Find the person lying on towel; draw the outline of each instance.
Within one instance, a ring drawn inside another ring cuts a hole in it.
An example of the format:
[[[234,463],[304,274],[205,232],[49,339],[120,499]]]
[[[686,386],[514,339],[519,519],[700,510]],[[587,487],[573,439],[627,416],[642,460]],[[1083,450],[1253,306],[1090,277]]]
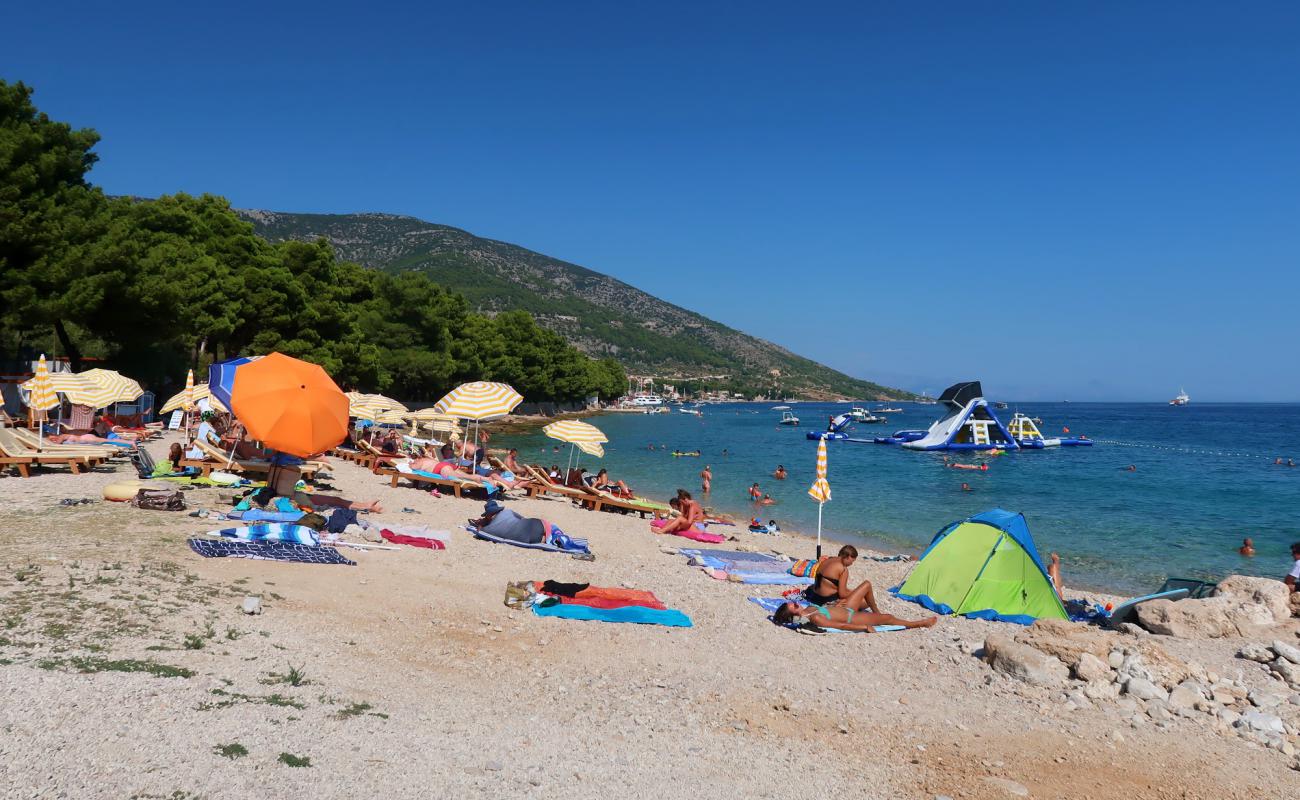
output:
[[[490,492],[511,488],[502,481],[494,477],[474,474],[461,467],[450,444],[443,444],[439,451],[439,459],[426,455],[410,460],[410,467],[414,470],[445,478],[467,481],[480,484]]]
[[[816,628],[833,629],[861,632],[872,632],[875,626],[894,625],[906,628],[919,628],[935,626],[938,617],[932,616],[918,620],[907,620],[888,614],[863,611],[864,599],[859,598],[857,608],[848,600],[832,605],[810,605],[804,606],[790,600],[778,608],[773,616],[774,622],[781,625],[806,623]]]
[[[490,500],[485,504],[483,516],[476,520],[470,520],[471,524],[484,532],[499,538],[524,544],[537,544],[547,540],[559,530],[547,520],[536,518],[525,518],[494,500]]]
[[[814,584],[804,591],[804,598],[813,605],[841,604],[853,597],[863,597],[866,607],[874,613],[880,613],[870,581],[865,580],[855,588],[850,586],[849,567],[854,564],[858,556],[858,550],[852,545],[844,545],[835,557],[826,557],[819,562],[814,572]]]

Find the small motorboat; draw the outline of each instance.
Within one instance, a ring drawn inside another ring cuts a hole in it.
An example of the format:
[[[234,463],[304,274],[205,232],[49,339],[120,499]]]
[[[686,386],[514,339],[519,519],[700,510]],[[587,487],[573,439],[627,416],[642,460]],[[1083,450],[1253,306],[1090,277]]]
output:
[[[896,407],[891,408],[889,407],[883,408],[873,409],[870,413],[878,415],[883,414],[900,413],[904,413],[904,409]]]
[[[702,417],[702,412],[697,408],[683,408],[679,408],[679,412],[686,414],[693,415],[698,417]]]
[[[799,418],[790,411],[784,411],[778,424],[782,425],[795,426],[799,426]]]
[[[996,401],[994,404],[996,409],[1000,410],[1004,410],[1009,408],[1009,403],[1002,401]]]

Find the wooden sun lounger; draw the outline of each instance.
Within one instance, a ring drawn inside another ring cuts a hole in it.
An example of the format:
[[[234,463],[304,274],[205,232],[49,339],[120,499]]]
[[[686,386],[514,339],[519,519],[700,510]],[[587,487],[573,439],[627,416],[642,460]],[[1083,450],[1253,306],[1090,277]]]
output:
[[[206,454],[204,459],[182,459],[180,463],[182,467],[195,467],[199,469],[202,476],[206,477],[214,470],[238,472],[269,473],[271,466],[270,461],[259,461],[235,459],[231,461],[228,454],[211,444],[197,440],[190,444]],[[317,462],[304,462],[300,468],[303,478],[310,478],[323,466]]]
[[[399,479],[405,479],[414,484],[428,484],[442,488],[451,488],[456,498],[461,498],[464,490],[478,489],[486,491],[483,485],[473,481],[443,478],[437,478],[421,475],[402,472],[394,468],[386,466],[378,466],[373,470],[377,474],[391,477],[391,487],[397,487]]]
[[[358,461],[360,465],[377,473],[381,464],[389,464],[406,456],[384,453],[370,443],[361,440],[358,444],[360,451]]]
[[[110,445],[65,444],[42,441],[37,434],[29,430],[19,428],[12,431],[18,441],[29,449],[44,453],[51,453],[86,456],[93,461],[102,462],[121,455],[129,455],[130,450]]]
[[[590,504],[590,499],[588,493],[578,489],[553,482],[542,468],[534,465],[523,465],[537,483],[533,484],[538,488],[539,494],[546,493],[551,493],[577,500],[585,504]]]
[[[638,513],[642,518],[654,514],[657,509],[639,503],[616,497],[611,494],[588,487],[582,487],[584,492],[593,504],[593,508],[598,511],[608,509],[623,510]]]
[[[92,469],[101,462],[85,455],[39,453],[24,446],[13,434],[12,429],[0,428],[0,463],[15,466],[23,478],[30,477],[30,467],[36,465],[67,465],[73,474],[80,474],[82,469]]]

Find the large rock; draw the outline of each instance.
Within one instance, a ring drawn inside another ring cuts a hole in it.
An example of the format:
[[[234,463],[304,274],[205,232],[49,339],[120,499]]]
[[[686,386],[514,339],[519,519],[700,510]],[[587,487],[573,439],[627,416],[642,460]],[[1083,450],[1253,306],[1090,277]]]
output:
[[[1300,666],[1296,665],[1285,659],[1279,657],[1269,664],[1270,671],[1292,688],[1300,688]]]
[[[1233,575],[1223,580],[1211,598],[1175,601],[1157,600],[1141,604],[1137,608],[1138,620],[1143,627],[1154,633],[1182,638],[1212,638],[1253,636],[1290,617],[1290,609],[1286,586],[1275,580]]]
[[[1214,592],[1214,597],[1229,597],[1244,605],[1265,606],[1273,622],[1284,622],[1291,618],[1291,589],[1284,583],[1268,578],[1252,578],[1245,575],[1230,575],[1220,581]]]
[[[1060,619],[1040,619],[1016,634],[1015,640],[1054,657],[1066,664],[1076,664],[1083,653],[1088,653],[1100,659],[1105,659],[1112,648],[1114,639],[1096,628]]]
[[[1112,670],[1107,662],[1089,652],[1084,652],[1079,657],[1073,668],[1074,674],[1077,679],[1090,683],[1095,681],[1108,682],[1112,675]]]
[[[1260,663],[1267,663],[1274,659],[1274,653],[1267,647],[1259,643],[1253,642],[1248,642],[1238,650],[1237,657],[1248,660]]]
[[[1069,670],[1060,660],[1025,644],[1020,643],[1002,634],[992,634],[986,638],[984,646],[985,659],[994,669],[1034,685],[1053,687],[1060,686],[1068,679]]]
[[[1141,700],[1167,700],[1168,694],[1165,690],[1144,679],[1135,677],[1127,680],[1124,685],[1125,692]]]

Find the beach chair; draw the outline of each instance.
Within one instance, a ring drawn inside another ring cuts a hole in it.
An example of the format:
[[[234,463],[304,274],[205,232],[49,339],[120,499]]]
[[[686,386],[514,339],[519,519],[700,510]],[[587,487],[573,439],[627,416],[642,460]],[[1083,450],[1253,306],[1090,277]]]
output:
[[[483,485],[473,481],[439,477],[433,477],[400,470],[393,466],[388,465],[382,466],[377,465],[373,472],[377,474],[390,477],[392,487],[397,487],[399,479],[405,479],[417,486],[425,484],[442,488],[451,489],[455,497],[462,498],[462,491],[475,489],[486,491]]]
[[[383,464],[389,464],[406,458],[407,456],[384,453],[369,442],[361,441],[357,443],[361,452],[357,462],[373,472],[378,472],[378,467]]]
[[[643,518],[661,510],[657,505],[650,502],[631,499],[619,498],[609,493],[585,486],[581,489],[588,497],[594,510],[616,510],[622,513],[632,512],[637,513]]]
[[[215,470],[238,472],[269,473],[272,465],[269,460],[231,459],[229,454],[217,447],[196,439],[190,444],[205,454],[205,459],[184,459],[180,462],[182,467],[191,466],[199,468],[202,476],[207,476]],[[307,461],[299,467],[303,479],[309,479],[324,466],[318,462]]]
[[[88,457],[96,463],[103,463],[116,456],[128,454],[134,448],[126,448],[105,444],[64,444],[42,441],[37,433],[28,429],[16,428],[12,432],[19,441],[30,450],[48,453],[61,453],[71,455],[83,455]]]
[[[102,461],[86,455],[61,453],[41,453],[26,447],[13,433],[13,429],[0,428],[0,463],[16,467],[23,478],[30,477],[30,467],[36,465],[63,465],[68,467],[73,474],[80,474],[83,468],[90,471]]]
[[[581,490],[556,483],[550,479],[545,470],[535,465],[524,465],[525,469],[529,472],[539,490],[538,495],[547,493],[559,495],[588,505],[590,500],[588,493]]]

